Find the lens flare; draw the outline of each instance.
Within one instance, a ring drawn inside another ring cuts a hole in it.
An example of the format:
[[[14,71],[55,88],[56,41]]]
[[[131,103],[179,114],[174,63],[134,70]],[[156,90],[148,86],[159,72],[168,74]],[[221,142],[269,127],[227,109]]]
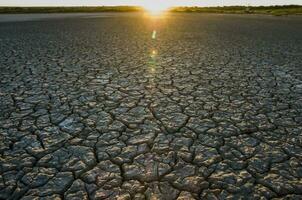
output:
[[[152,58],[156,57],[157,53],[157,51],[156,50],[152,50],[151,52],[151,56]]]
[[[152,33],[152,39],[156,39],[157,31],[155,29]]]

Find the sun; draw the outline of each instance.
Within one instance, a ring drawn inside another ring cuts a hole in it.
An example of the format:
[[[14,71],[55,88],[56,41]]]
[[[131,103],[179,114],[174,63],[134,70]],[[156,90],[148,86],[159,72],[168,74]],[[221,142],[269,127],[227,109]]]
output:
[[[173,6],[171,1],[167,0],[145,0],[141,2],[140,5],[142,7],[148,12],[152,15],[158,15],[166,11]]]

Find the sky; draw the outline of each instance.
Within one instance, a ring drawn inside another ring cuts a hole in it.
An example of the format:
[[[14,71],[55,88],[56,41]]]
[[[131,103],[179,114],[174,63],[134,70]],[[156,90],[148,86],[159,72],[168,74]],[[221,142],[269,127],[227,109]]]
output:
[[[108,5],[106,6],[113,5],[140,5],[142,1],[147,1],[157,3],[171,1],[173,5],[178,6],[211,6],[244,5],[249,5],[253,6],[264,5],[287,5],[291,4],[302,5],[302,0],[0,0],[0,6],[95,6]]]

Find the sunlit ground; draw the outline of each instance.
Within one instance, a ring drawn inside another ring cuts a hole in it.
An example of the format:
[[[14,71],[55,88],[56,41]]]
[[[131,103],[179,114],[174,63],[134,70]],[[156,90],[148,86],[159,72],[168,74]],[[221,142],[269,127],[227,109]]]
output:
[[[169,0],[164,0],[166,1],[160,0],[149,0],[145,1],[141,1],[140,6],[145,10],[145,14],[144,15],[146,18],[150,27],[154,30],[150,33],[151,37],[150,39],[153,40],[153,46],[149,54],[150,58],[148,62],[148,63],[149,72],[152,74],[156,72],[157,65],[157,61],[159,56],[158,54],[159,54],[155,44],[158,38],[158,30],[160,26],[163,26],[163,22],[164,22],[167,16],[169,9],[173,7],[173,3]]]

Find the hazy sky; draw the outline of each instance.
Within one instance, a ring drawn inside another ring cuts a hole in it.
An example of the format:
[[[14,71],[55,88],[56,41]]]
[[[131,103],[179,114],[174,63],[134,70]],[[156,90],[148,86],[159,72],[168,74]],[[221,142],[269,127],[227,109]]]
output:
[[[0,0],[0,6],[81,6],[104,5],[140,5],[140,1],[141,2],[145,0]],[[200,6],[211,6],[232,5],[276,5],[291,4],[295,4],[302,5],[302,0],[153,0],[157,3],[161,1],[168,1],[173,2],[173,5]],[[146,0],[151,2],[152,0]]]

